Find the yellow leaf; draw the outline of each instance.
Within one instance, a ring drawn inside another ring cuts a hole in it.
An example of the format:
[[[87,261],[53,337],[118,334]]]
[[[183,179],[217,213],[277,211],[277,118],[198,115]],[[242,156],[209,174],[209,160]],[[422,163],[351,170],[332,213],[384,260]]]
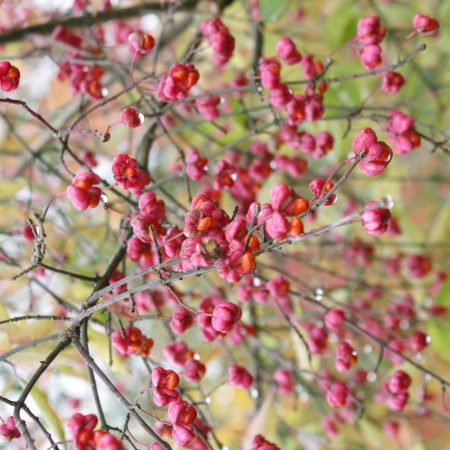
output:
[[[60,420],[54,410],[48,402],[44,393],[38,389],[34,388],[31,393],[32,398],[36,403],[38,407],[40,414],[43,418],[48,424],[55,434],[59,441],[64,441],[64,429]]]
[[[252,441],[255,435],[260,434],[267,435],[267,420],[269,411],[272,404],[275,393],[275,389],[270,389],[266,394],[265,398],[262,403],[259,409],[253,417],[251,421],[248,425],[242,444],[242,450],[250,450],[252,446]]]
[[[449,240],[448,239],[450,228],[450,200],[444,203],[436,217],[433,222],[433,225],[428,236],[428,242],[436,242]]]

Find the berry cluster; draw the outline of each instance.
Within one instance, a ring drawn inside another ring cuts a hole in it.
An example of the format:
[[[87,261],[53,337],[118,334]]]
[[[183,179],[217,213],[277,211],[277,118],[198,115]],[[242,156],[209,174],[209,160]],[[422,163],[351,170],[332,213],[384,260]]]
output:
[[[111,341],[118,354],[124,357],[134,355],[146,357],[148,356],[153,345],[153,340],[143,335],[140,329],[132,326],[126,326],[123,331],[118,329],[111,334]]]
[[[75,450],[125,450],[125,448],[120,440],[113,435],[103,430],[94,430],[97,425],[98,419],[94,414],[90,414],[84,415],[80,413],[75,413],[70,419],[67,424],[70,432],[74,440],[75,446]]]
[[[235,40],[228,29],[219,18],[203,21],[200,26],[201,31],[203,35],[208,41],[213,51],[213,61],[221,67],[227,64],[233,55],[235,47]]]
[[[379,44],[382,42],[385,36],[386,30],[380,23],[380,18],[376,16],[370,16],[368,17],[363,17],[358,23],[356,36],[359,42],[363,47],[360,52],[360,57],[361,63],[366,69],[371,70],[382,64],[382,50]]]
[[[186,98],[191,88],[196,85],[200,77],[199,73],[193,64],[176,64],[170,68],[168,74],[162,76],[157,91],[158,100],[162,102],[175,102],[178,100],[182,100]]]
[[[400,155],[407,153],[419,147],[421,142],[421,138],[414,128],[414,119],[411,117],[397,110],[393,110],[389,112],[389,120],[387,124],[387,131],[390,139],[393,145],[394,150]]]

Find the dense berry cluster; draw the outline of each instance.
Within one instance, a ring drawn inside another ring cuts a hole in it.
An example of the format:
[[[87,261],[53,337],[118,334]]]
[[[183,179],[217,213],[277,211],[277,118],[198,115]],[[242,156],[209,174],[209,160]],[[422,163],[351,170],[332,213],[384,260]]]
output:
[[[372,401],[382,404],[377,412],[387,434],[397,439],[400,425],[387,414],[406,411],[431,417],[433,395],[426,391],[429,378],[439,381],[443,390],[450,383],[421,364],[430,349],[429,323],[448,316],[446,302],[432,302],[448,275],[432,257],[429,248],[413,243],[411,251],[400,238],[411,226],[394,210],[390,197],[376,198],[376,189],[397,162],[419,154],[423,142],[445,150],[448,135],[390,106],[367,106],[373,95],[397,94],[408,80],[398,70],[422,49],[389,65],[381,46],[388,32],[378,16],[362,17],[334,60],[310,53],[307,42],[274,27],[275,39],[262,40],[267,12],[258,0],[250,0],[254,44],[252,64],[248,64],[250,50],[238,38],[248,33],[222,13],[228,2],[217,2],[190,17],[184,2],[161,1],[145,19],[103,23],[117,8],[107,0],[96,10],[89,0],[75,0],[73,7],[81,19],[63,21],[52,29],[59,78],[79,99],[72,124],[60,130],[22,100],[2,99],[25,108],[57,141],[61,164],[42,148],[34,151],[35,139],[25,148],[34,158],[16,171],[29,173],[29,202],[17,197],[27,212],[44,198],[45,188],[33,193],[36,160],[58,179],[40,180],[52,195],[40,214],[17,227],[20,240],[33,248],[32,266],[19,274],[29,276],[30,310],[35,304],[34,283],[58,304],[50,315],[48,303],[39,307],[46,315],[24,315],[16,320],[42,319],[68,325],[48,337],[38,337],[30,346],[61,339],[17,401],[5,401],[16,411],[0,424],[0,435],[7,441],[24,437],[33,450],[26,422],[17,420],[17,411],[28,414],[42,430],[43,425],[25,404],[26,396],[62,351],[73,345],[85,363],[98,414],[67,413],[68,442],[77,450],[124,450],[129,447],[162,450],[171,449],[166,440],[189,450],[224,449],[222,434],[228,439],[224,415],[216,420],[209,406],[217,391],[230,419],[240,398],[256,402],[250,432],[240,444],[252,450],[280,450],[285,442],[317,448],[290,423],[290,407],[301,408],[305,400],[317,403],[322,425],[320,437],[334,438],[346,424],[356,424]],[[381,85],[357,106],[334,105],[348,95],[331,85],[372,76]],[[126,409],[125,425],[113,426],[96,384],[99,378]],[[417,13],[402,46],[411,38],[438,34],[438,20]],[[367,70],[356,75],[329,76],[343,48]],[[20,70],[6,60],[0,63],[0,88],[6,92],[20,88]],[[262,417],[273,406],[279,445],[269,429],[258,435]],[[176,39],[188,25],[196,27],[194,38],[183,55]],[[48,271],[79,284],[54,286],[35,277]],[[2,241],[0,260],[17,268],[16,256]],[[347,188],[357,167],[362,188]],[[67,232],[67,242],[52,243],[62,228]],[[77,301],[84,293],[81,282],[94,288],[81,303]],[[20,144],[25,139],[9,124],[10,133]],[[133,429],[138,422],[147,433],[145,440]],[[79,259],[70,258],[65,248],[75,248]],[[81,399],[72,399],[75,411],[82,411]],[[108,98],[118,79],[124,86]],[[330,123],[346,123],[342,129],[326,126]],[[84,21],[97,24],[86,29],[78,25]],[[126,7],[126,17],[141,5]],[[303,11],[295,10],[296,20],[303,20]],[[110,105],[115,114],[102,114]],[[100,129],[89,129],[91,119]],[[108,363],[102,352],[109,347]],[[16,353],[6,351],[4,361]],[[110,257],[111,241],[117,248]],[[74,298],[64,300],[67,290]],[[64,193],[54,187],[64,184]]]

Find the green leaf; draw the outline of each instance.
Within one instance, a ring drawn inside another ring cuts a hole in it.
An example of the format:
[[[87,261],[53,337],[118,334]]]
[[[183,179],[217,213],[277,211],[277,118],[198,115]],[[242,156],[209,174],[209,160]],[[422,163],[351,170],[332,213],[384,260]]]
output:
[[[271,410],[275,394],[275,389],[269,389],[266,393],[264,398],[258,410],[253,416],[250,422],[247,423],[245,436],[244,437],[244,448],[250,448],[254,436],[263,432],[264,429],[264,435],[270,435],[271,432],[274,433],[274,421],[269,419],[271,416]]]
[[[431,339],[431,346],[439,355],[443,359],[450,362],[450,348],[449,344],[450,340],[450,326],[448,319],[444,319],[439,317],[438,317],[428,320],[426,324],[427,332]]]
[[[380,425],[374,421],[367,418],[363,418],[359,423],[359,428],[364,437],[368,440],[366,441],[376,443],[379,445],[382,443],[386,444],[385,440],[386,440],[385,436],[383,432],[380,428]]]
[[[5,320],[9,319],[9,316],[6,309],[3,305],[0,305],[0,320]]]
[[[447,239],[448,231],[450,224],[450,201],[443,204],[433,222],[433,225],[428,235],[428,242],[435,242],[444,241]]]
[[[443,283],[439,292],[436,298],[435,303],[442,306],[450,306],[450,278]]]
[[[262,22],[274,22],[279,19],[286,10],[291,0],[259,0],[259,8]]]
[[[324,29],[324,37],[327,44],[334,49],[347,42],[350,38],[356,34],[356,28],[358,17],[353,5],[353,1],[352,0],[341,3],[339,2],[337,7],[333,11],[326,19]]]
[[[31,393],[31,395],[37,406],[40,414],[54,432],[56,436],[59,441],[64,441],[64,429],[61,422],[59,418],[52,407],[47,400],[45,394],[37,388],[34,388]]]
[[[448,319],[440,317],[435,317],[435,318],[428,320],[426,324],[428,333],[431,338],[431,345],[440,356],[447,361],[450,361],[450,347],[448,344],[450,341],[450,322]],[[440,291],[436,298],[436,304],[443,306],[450,306],[450,279],[442,284]]]

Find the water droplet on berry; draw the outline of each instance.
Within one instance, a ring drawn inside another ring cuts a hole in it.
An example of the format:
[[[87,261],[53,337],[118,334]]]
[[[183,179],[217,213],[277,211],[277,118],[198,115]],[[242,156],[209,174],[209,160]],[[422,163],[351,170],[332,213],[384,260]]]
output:
[[[392,196],[391,195],[387,195],[382,199],[383,203],[383,204],[386,208],[391,209],[394,205],[394,200]]]
[[[401,330],[406,330],[408,329],[410,325],[408,320],[402,320],[399,325]]]
[[[329,205],[335,205],[338,201],[338,197],[335,195],[332,199],[330,203],[327,204]]]
[[[377,374],[374,372],[369,372],[367,375],[367,380],[372,383],[374,383],[377,379]]]
[[[259,278],[255,277],[253,279],[253,286],[255,287],[259,287],[261,284],[261,280]]]
[[[255,388],[251,388],[250,393],[251,397],[255,399],[259,397],[259,391]]]
[[[337,335],[337,334],[334,333],[330,335],[329,340],[332,343],[334,343],[338,342],[339,338]]]
[[[146,32],[150,33],[156,31],[160,23],[160,19],[157,14],[151,13],[142,16],[141,21],[141,25],[143,30]]]
[[[318,288],[314,290],[314,297],[316,301],[321,301],[323,298],[324,291],[320,288]]]

